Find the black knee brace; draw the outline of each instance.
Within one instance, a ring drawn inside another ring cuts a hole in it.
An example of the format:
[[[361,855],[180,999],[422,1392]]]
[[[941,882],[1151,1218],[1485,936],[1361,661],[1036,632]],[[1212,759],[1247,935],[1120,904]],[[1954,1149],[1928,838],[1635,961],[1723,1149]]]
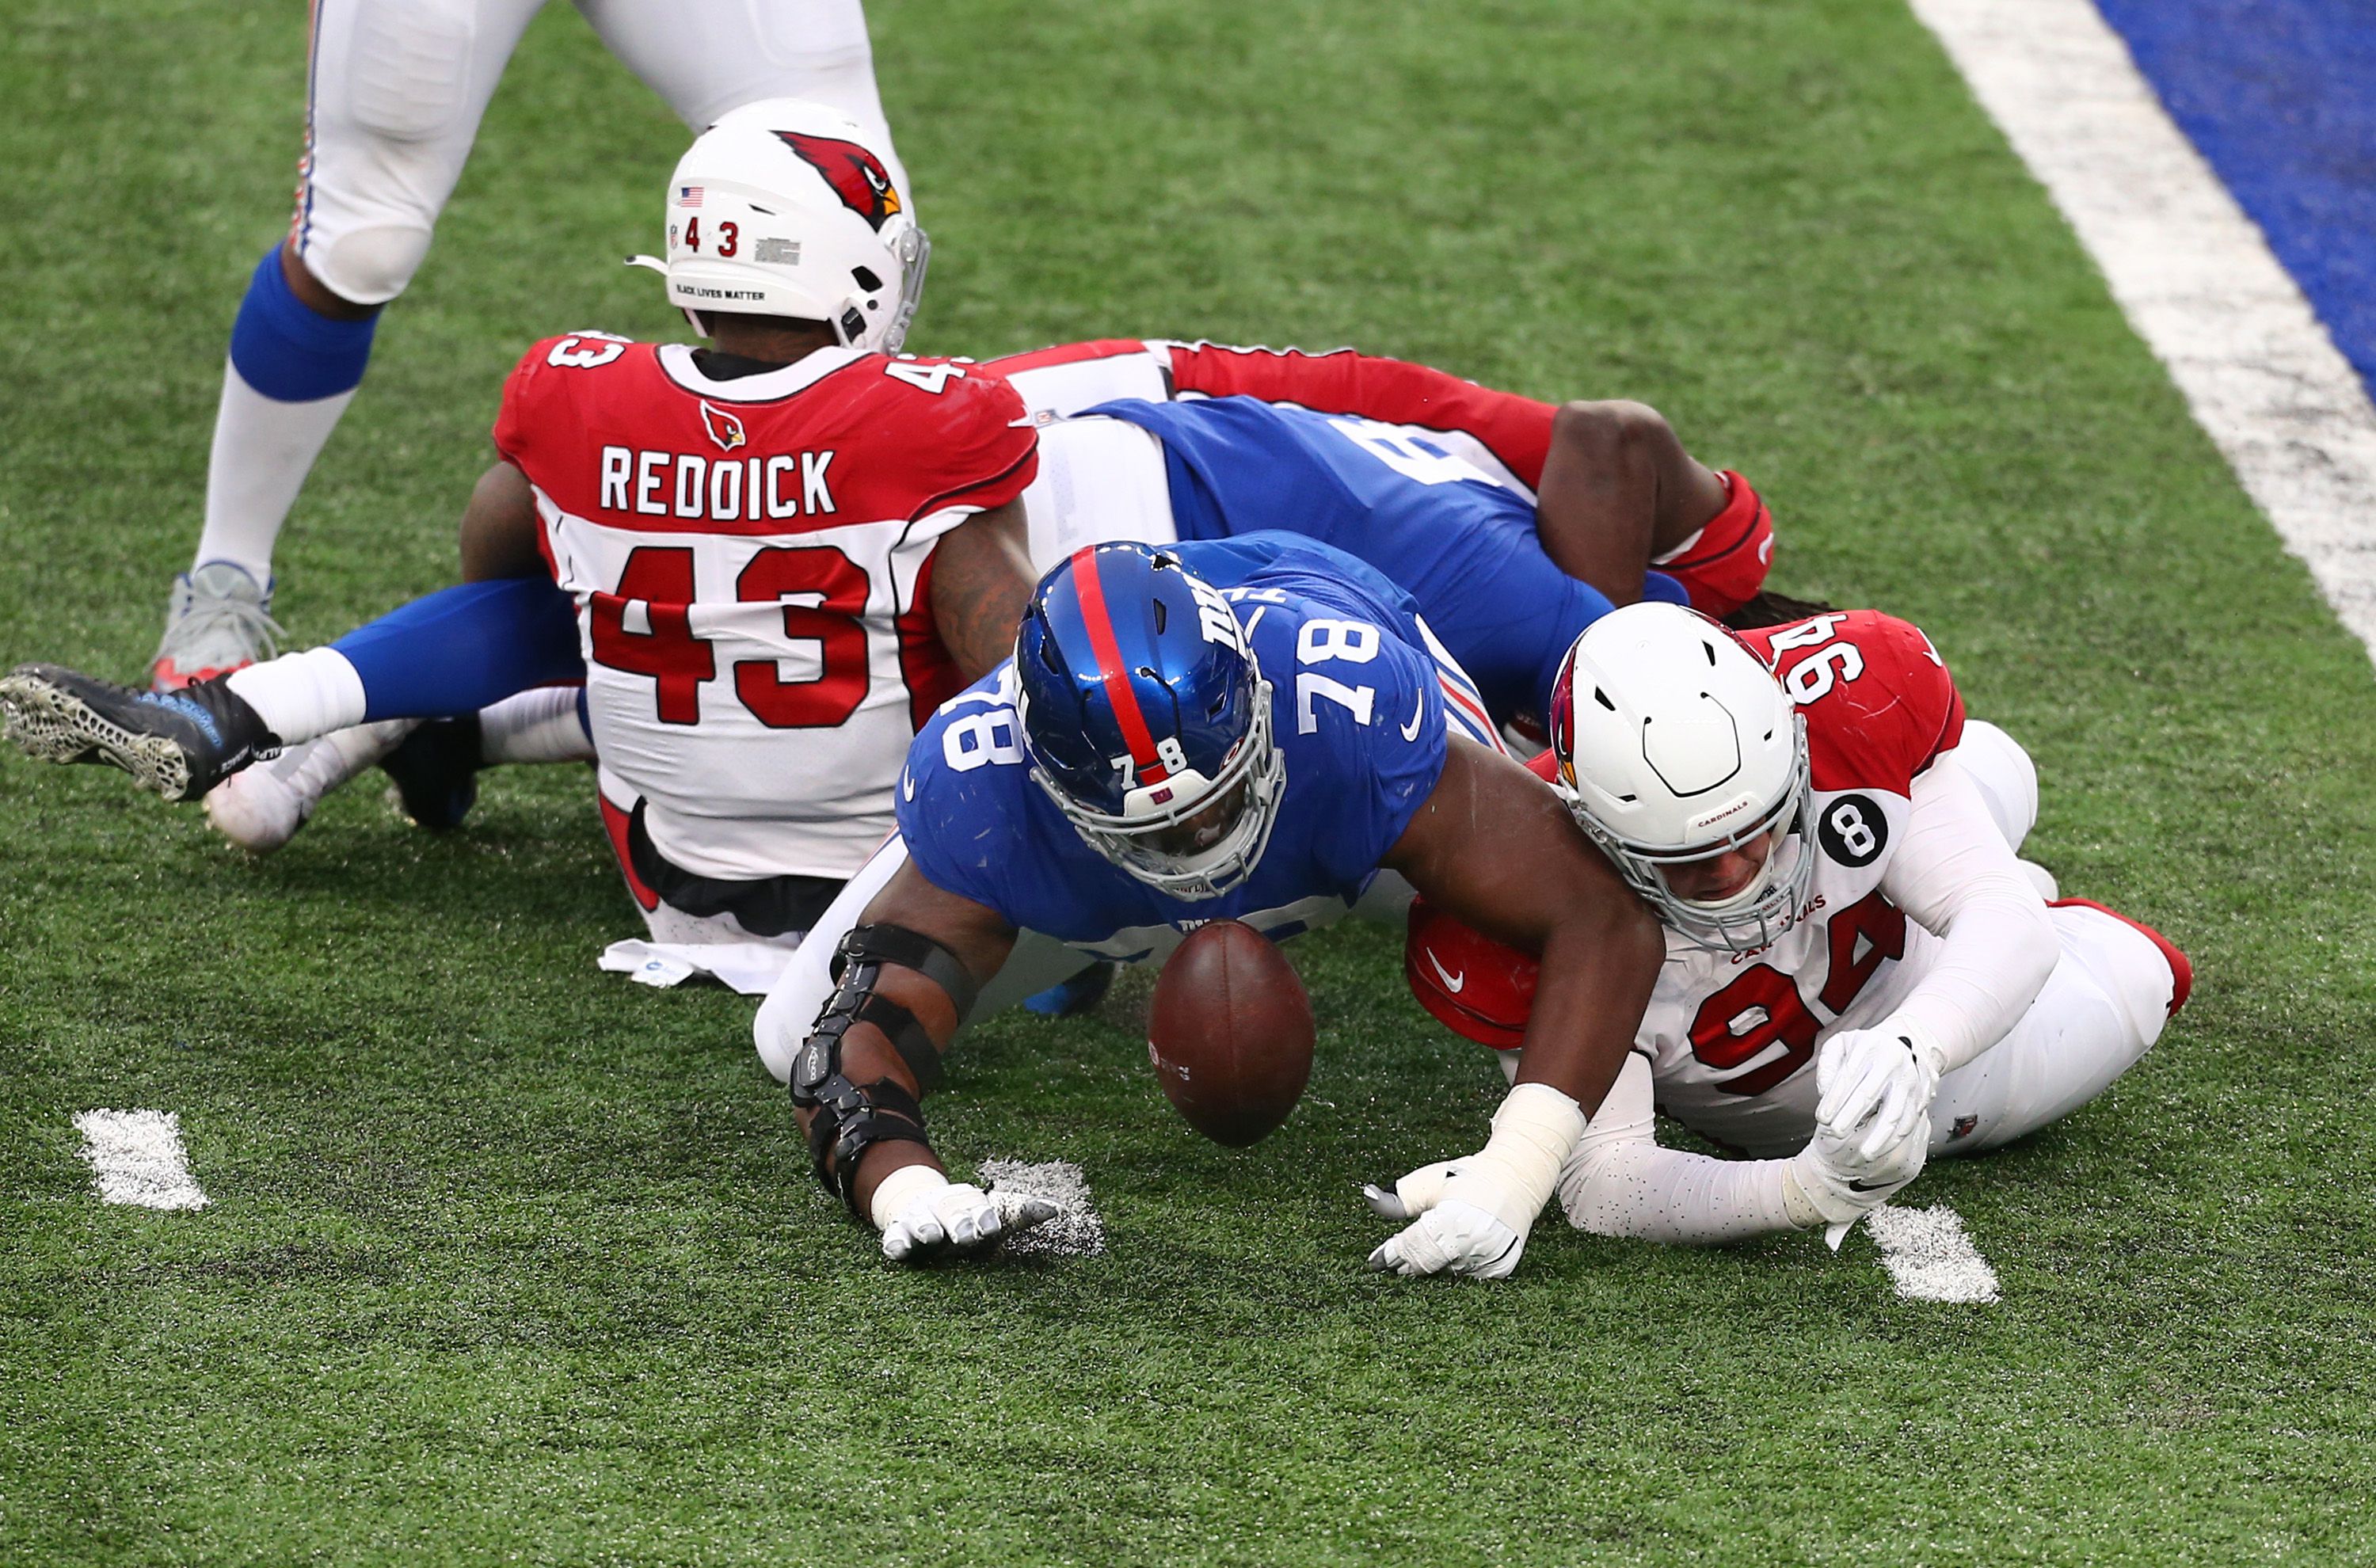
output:
[[[790,1093],[794,1104],[814,1112],[808,1134],[815,1176],[828,1193],[838,1193],[856,1215],[856,1171],[864,1150],[875,1143],[897,1141],[928,1142],[917,1097],[887,1077],[861,1087],[842,1074],[842,1038],[854,1023],[871,1024],[885,1035],[909,1068],[920,1090],[929,1090],[941,1080],[940,1053],[910,1010],[875,992],[882,967],[888,963],[920,972],[946,992],[961,1023],[979,991],[955,954],[929,937],[896,925],[879,924],[856,927],[842,939],[832,964],[837,985],[793,1063]]]

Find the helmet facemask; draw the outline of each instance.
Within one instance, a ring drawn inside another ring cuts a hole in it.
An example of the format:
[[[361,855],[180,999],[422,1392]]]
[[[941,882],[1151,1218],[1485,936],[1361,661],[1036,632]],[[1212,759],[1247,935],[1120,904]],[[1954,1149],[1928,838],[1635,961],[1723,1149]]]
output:
[[[1193,901],[1222,896],[1252,877],[1276,825],[1284,783],[1285,755],[1274,743],[1271,723],[1272,685],[1264,680],[1249,648],[1251,718],[1248,730],[1210,781],[1192,770],[1171,772],[1162,781],[1132,788],[1120,815],[1099,811],[1071,797],[1034,754],[1031,775],[1087,845],[1126,873],[1170,897]],[[1218,823],[1199,823],[1198,817],[1224,808],[1228,814]],[[1028,700],[1018,694],[1018,719],[1028,727]]]
[[[1696,943],[1743,954],[1771,946],[1794,922],[1811,886],[1815,861],[1805,842],[1803,829],[1812,815],[1811,779],[1803,715],[1792,714],[1796,733],[1795,758],[1788,784],[1756,814],[1716,838],[1680,848],[1628,840],[1597,818],[1574,787],[1555,778],[1554,785],[1578,825],[1667,925]],[[1741,889],[1716,900],[1688,898],[1676,892],[1667,880],[1667,870],[1699,863],[1764,838],[1770,848],[1757,872]]]

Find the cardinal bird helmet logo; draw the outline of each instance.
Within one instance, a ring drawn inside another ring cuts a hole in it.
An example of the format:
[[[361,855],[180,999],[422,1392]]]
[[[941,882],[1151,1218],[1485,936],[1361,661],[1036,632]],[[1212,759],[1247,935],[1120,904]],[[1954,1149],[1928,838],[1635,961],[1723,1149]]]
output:
[[[748,444],[745,430],[739,416],[716,407],[705,398],[698,402],[698,411],[709,438],[723,451],[731,452]]]
[[[849,140],[789,131],[778,131],[774,133],[793,151],[820,172],[842,201],[879,232],[886,220],[903,210],[903,203],[882,162],[873,151]]]

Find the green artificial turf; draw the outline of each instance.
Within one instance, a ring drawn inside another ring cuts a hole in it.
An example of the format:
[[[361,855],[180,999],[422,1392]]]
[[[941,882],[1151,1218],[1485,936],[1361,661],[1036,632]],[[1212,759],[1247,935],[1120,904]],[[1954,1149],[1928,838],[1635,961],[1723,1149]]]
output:
[[[1371,1277],[1357,1182],[1475,1146],[1499,1080],[1403,995],[1396,932],[1346,927],[1296,944],[1325,1025],[1310,1097],[1283,1132],[1246,1153],[1200,1144],[1162,1104],[1128,1018],[998,1021],[956,1057],[934,1123],[951,1157],[1077,1160],[1092,1182],[1110,1245],[1098,1258],[898,1272],[813,1187],[788,1109],[749,1049],[750,1004],[716,990],[656,992],[594,972],[601,944],[636,932],[576,768],[495,776],[466,831],[433,838],[358,788],[261,864],[103,772],[0,764],[0,1550],[7,1562],[479,1561],[900,1563],[2330,1562],[2371,1557],[2370,1008],[2376,680],[2233,481],[2055,215],[1910,15],[1889,0],[1440,0],[1387,6],[1343,0],[873,0],[878,75],[936,252],[915,348],[980,354],[1111,333],[1373,348],[1538,395],[1640,397],[1769,495],[1783,535],[1777,586],[1907,614],[1930,631],[1977,712],[2028,742],[2046,779],[2033,852],[2079,892],[2152,919],[2196,956],[2195,999],[2144,1063],[2094,1107],[2002,1156],[1933,1167],[1907,1200],[1952,1203],[2003,1280],[1993,1307],[1900,1301],[1861,1231],[1836,1259],[1808,1235],[1698,1253],[1537,1230],[1518,1277],[1495,1287]],[[303,8],[181,0],[12,0],[1,33],[0,654],[136,673],[194,539],[227,328],[249,268],[282,226],[301,124]],[[682,128],[557,5],[521,45],[426,264],[282,540],[280,615],[308,643],[452,578],[452,537],[509,363],[536,337],[584,327],[672,335],[655,281],[614,262],[652,244]],[[211,1208],[161,1215],[96,1202],[69,1118],[99,1105],[175,1110]]]

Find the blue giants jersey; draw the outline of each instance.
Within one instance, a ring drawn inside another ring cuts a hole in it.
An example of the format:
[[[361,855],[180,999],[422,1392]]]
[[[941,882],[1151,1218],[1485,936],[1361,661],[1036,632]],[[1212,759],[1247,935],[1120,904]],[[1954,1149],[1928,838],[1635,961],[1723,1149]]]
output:
[[[1214,539],[1274,529],[1315,538],[1368,563],[1412,595],[1428,624],[1474,680],[1496,722],[1524,712],[1540,723],[1559,661],[1580,631],[1612,607],[1600,592],[1560,570],[1540,547],[1532,500],[1416,432],[1351,416],[1335,416],[1232,397],[1173,403],[1115,401],[1087,410],[1145,427],[1163,443],[1175,524],[1180,539]]]
[[[1306,538],[1267,534],[1173,547],[1188,569],[1228,597],[1271,691],[1273,735],[1285,758],[1283,794],[1270,838],[1251,878],[1219,897],[1190,900],[1168,896],[1131,876],[1085,843],[1031,775],[1022,745],[1011,660],[941,707],[912,742],[896,802],[899,829],[913,863],[934,885],[994,909],[1008,922],[1111,957],[1132,958],[1168,949],[1181,931],[1214,919],[1238,918],[1280,939],[1344,913],[1437,783],[1448,749],[1439,669],[1421,643],[1409,599],[1362,564]]]

